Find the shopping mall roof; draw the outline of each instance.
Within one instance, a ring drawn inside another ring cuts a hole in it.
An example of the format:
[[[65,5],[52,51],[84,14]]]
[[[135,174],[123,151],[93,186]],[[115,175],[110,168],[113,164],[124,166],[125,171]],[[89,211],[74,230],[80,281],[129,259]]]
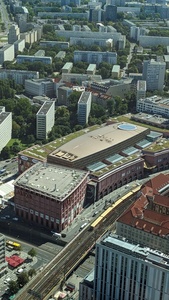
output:
[[[135,126],[135,128],[131,130],[123,129],[119,128],[119,123],[115,124],[107,125],[100,126],[100,128],[93,131],[92,132],[87,129],[85,134],[76,138],[76,139],[71,140],[57,149],[57,150],[50,154],[52,156],[70,161],[74,161],[79,159],[107,149],[116,145],[139,134],[147,131],[147,128],[139,126]]]
[[[72,193],[81,183],[87,176],[88,172],[82,170],[72,169],[67,167],[63,167],[63,166],[44,163],[39,162],[20,175],[16,180],[15,183],[16,186],[22,186],[28,190],[32,190],[40,194],[45,194],[54,199],[61,201],[68,197],[68,195]]]

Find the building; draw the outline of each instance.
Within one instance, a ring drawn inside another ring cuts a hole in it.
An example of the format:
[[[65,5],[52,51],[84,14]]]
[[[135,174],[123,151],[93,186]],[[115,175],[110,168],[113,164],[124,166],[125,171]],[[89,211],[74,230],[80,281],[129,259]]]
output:
[[[165,74],[166,68],[166,63],[164,62],[156,62],[155,60],[151,59],[152,60],[147,60],[143,62],[143,75],[142,79],[146,81],[147,89],[149,91],[157,90],[161,90],[162,92],[164,85]]]
[[[91,300],[93,299],[93,295],[94,279],[94,270],[92,270],[83,280],[83,281],[79,283],[79,300]]]
[[[55,119],[55,101],[46,101],[39,110],[36,115],[36,138],[40,140],[44,140],[47,139],[48,135],[48,134],[52,129],[54,125]]]
[[[43,47],[55,47],[55,46],[61,49],[65,49],[69,48],[69,42],[55,41],[40,41],[40,46]]]
[[[112,69],[112,78],[119,78],[120,76],[120,65],[114,65]]]
[[[63,105],[67,106],[69,105],[69,101],[68,99],[70,95],[72,92],[72,88],[65,86],[60,86],[58,89],[58,95],[57,104],[59,105]]]
[[[169,174],[165,175],[161,173],[144,184],[140,191],[134,204],[129,207],[116,221],[116,233],[123,236],[129,240],[151,248],[156,249],[167,254],[169,253],[169,242],[168,238],[169,232],[169,225],[168,206],[169,200],[168,196],[169,190]]]
[[[20,39],[14,42],[14,47],[15,55],[19,52],[23,52],[25,48],[25,39]]]
[[[127,130],[124,123],[124,129],[121,129],[121,122],[116,124],[112,124],[101,126],[97,129],[92,132],[90,131],[86,131],[85,134],[81,135],[74,139],[73,139],[59,147],[50,154],[49,154],[47,159],[49,163],[54,163],[77,168],[85,168],[88,166],[98,162],[103,161],[107,158],[135,144],[142,139],[146,137],[149,132],[149,130],[140,126],[132,126],[130,131]],[[100,177],[104,172],[102,174],[101,168],[107,167],[107,164],[104,163],[101,167],[93,168],[93,171],[97,169],[98,172]],[[90,145],[90,147],[87,146]]]
[[[91,82],[95,81],[93,82],[100,82],[102,79],[101,75],[91,75],[87,74],[73,73],[62,73],[62,80],[63,82],[67,82],[76,85],[74,84],[82,85],[83,83],[83,82],[87,81]]]
[[[96,72],[96,64],[90,64],[87,69],[87,71],[86,71],[88,75],[94,75]]]
[[[139,122],[150,125],[154,126],[159,128],[168,129],[169,127],[169,119],[167,118],[162,117],[161,115],[153,114],[149,114],[141,112],[138,113],[131,116],[131,119],[137,122]],[[167,129],[164,134],[164,136],[168,137],[166,136],[168,136],[167,131],[168,133]]]
[[[13,55],[15,55],[14,50],[14,45],[12,44],[6,44],[1,48],[0,49],[0,65],[1,65],[6,61],[13,61],[15,56]]]
[[[15,44],[13,43],[20,39],[20,30],[17,24],[13,24],[9,29],[8,38],[8,44]]]
[[[160,116],[164,117],[169,118],[169,99],[166,99],[156,95],[153,96],[139,99],[138,99],[136,103],[136,108],[137,112],[145,112],[148,114],[154,114],[158,116]],[[147,114],[147,119],[148,117],[148,115]]]
[[[72,223],[75,217],[82,211],[83,207],[87,183],[88,172],[80,170],[66,168],[58,165],[46,164],[40,162],[35,164],[29,169],[20,175],[15,182],[15,192],[14,201],[16,214],[26,220],[55,231],[60,232]]]
[[[117,19],[117,6],[113,5],[109,5],[111,4],[107,5],[106,4],[105,11],[105,20],[108,21],[116,21]]]
[[[139,45],[143,47],[151,47],[159,45],[159,44],[164,46],[168,46],[169,44],[169,37],[157,36],[150,36],[140,35],[139,38]]]
[[[154,299],[159,300],[167,300],[169,296],[169,287],[168,289],[169,274],[168,270],[169,266],[169,256],[147,247],[143,247],[135,243],[127,242],[129,241],[121,236],[110,234],[103,237],[100,241],[96,242],[95,275],[94,273],[94,295],[93,299],[102,300],[146,300]]]
[[[64,51],[59,51],[55,57],[56,58],[62,60],[65,58],[66,54],[66,52]]]
[[[26,79],[39,79],[39,72],[35,71],[16,70],[4,69],[0,69],[0,79],[13,79],[17,85],[18,84],[24,85]]]
[[[65,64],[62,68],[62,73],[70,73],[73,67],[73,63],[72,62],[69,62],[65,63]]]
[[[96,38],[98,39],[93,39],[89,37],[89,38],[72,37],[70,37],[70,45],[83,45],[88,46],[97,45],[101,47],[108,47],[106,48],[112,49],[113,43],[113,39],[104,39]]]
[[[41,79],[29,79],[25,80],[25,92],[30,95],[35,96],[44,96],[44,95],[52,98],[54,95],[54,84],[53,79],[47,78],[43,78]]]
[[[12,137],[12,113],[10,112],[5,112],[5,107],[2,107],[1,105],[0,110],[0,152],[5,147]]]
[[[81,61],[98,65],[103,62],[106,62],[110,64],[116,64],[117,62],[117,53],[115,52],[106,52],[84,51],[80,51],[76,50],[78,51],[74,51],[74,62],[77,63],[75,62]]]
[[[6,274],[7,270],[7,266],[8,264],[6,260],[6,239],[4,235],[0,234],[0,277],[4,276]]]
[[[86,91],[82,92],[82,93],[78,102],[78,109],[77,113],[78,119],[78,123],[83,126],[87,124],[88,124],[88,120],[91,108],[91,100],[92,96],[91,92],[87,92]]]
[[[138,80],[137,83],[137,97],[136,95],[137,99],[137,100],[146,98],[146,81],[140,80]]]
[[[41,62],[45,64],[52,64],[52,57],[42,56],[37,56],[21,55],[17,55],[16,60],[17,63],[21,63],[21,64],[25,62]]]

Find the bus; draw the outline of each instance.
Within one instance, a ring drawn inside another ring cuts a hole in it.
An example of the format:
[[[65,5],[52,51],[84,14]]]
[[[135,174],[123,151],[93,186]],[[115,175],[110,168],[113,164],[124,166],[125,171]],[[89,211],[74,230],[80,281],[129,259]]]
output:
[[[22,245],[16,242],[13,242],[9,240],[6,241],[6,246],[9,247],[10,250],[13,246],[13,249],[18,250],[20,250],[21,246]]]

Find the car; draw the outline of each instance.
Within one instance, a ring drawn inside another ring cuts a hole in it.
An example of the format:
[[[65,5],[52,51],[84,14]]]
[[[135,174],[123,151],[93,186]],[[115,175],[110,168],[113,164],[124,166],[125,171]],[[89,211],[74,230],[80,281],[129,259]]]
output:
[[[98,211],[95,211],[92,216],[94,217],[95,216],[98,214]]]
[[[8,219],[10,218],[10,215],[5,215],[5,218]]]
[[[14,221],[18,221],[18,219],[19,218],[15,217],[11,219]]]
[[[2,216],[1,219],[6,220],[6,217],[4,216]]]

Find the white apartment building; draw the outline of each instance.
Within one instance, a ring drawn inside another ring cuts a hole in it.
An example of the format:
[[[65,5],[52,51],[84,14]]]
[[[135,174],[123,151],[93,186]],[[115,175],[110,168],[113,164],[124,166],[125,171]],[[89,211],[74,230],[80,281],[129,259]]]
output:
[[[55,101],[46,101],[39,110],[36,115],[36,135],[37,139],[42,140],[47,138],[48,137],[48,133],[51,131],[55,121]]]
[[[0,49],[0,63],[1,65],[5,62],[3,61],[13,61],[14,59],[15,54],[14,53],[14,45],[12,44],[6,44],[1,48]]]
[[[5,147],[12,137],[12,113],[10,112],[5,112],[5,107],[2,107],[1,105],[0,110],[0,152]]]
[[[138,80],[137,83],[137,93],[136,95],[138,101],[138,99],[142,99],[146,98],[146,81],[142,80]]]
[[[96,38],[98,39],[86,38],[74,37],[70,37],[70,45],[83,45],[88,46],[97,45],[101,47],[109,47],[111,50],[113,46],[113,39],[102,39]]]
[[[104,236],[101,240],[96,243],[95,272],[94,279],[94,300],[153,300],[168,300],[169,298],[169,256],[155,250],[152,250],[147,247],[142,247],[138,244],[129,243],[125,238],[112,234],[113,235]]]
[[[90,92],[85,91],[83,92],[82,93],[78,102],[78,113],[77,111],[78,119],[78,123],[83,126],[84,125],[88,123],[89,113],[90,115],[91,105],[92,93]]]
[[[20,30],[17,24],[13,24],[9,29],[8,38],[8,44],[12,44],[18,40],[20,39]]]
[[[39,79],[39,72],[37,71],[32,71],[18,70],[4,69],[0,69],[0,79],[13,79],[17,85],[18,84],[24,85],[26,79]]]
[[[165,75],[166,67],[166,63],[164,62],[158,62],[152,59],[150,60],[145,60],[143,63],[143,74],[142,79],[146,81],[147,89],[147,90],[151,91],[156,90],[163,90],[164,84]]]
[[[25,80],[25,92],[30,95],[37,96],[42,96],[44,95],[49,97],[53,97],[54,95],[54,83],[52,79],[44,78],[42,79],[30,79]]]
[[[112,69],[112,78],[119,78],[120,76],[120,65],[114,65]]]
[[[25,48],[25,39],[20,39],[14,42],[14,46],[15,56],[19,50],[20,53],[21,52],[23,52]]]
[[[76,50],[78,51],[74,51],[74,61],[75,63],[81,61],[98,65],[103,62],[106,62],[110,64],[116,64],[117,62],[117,53],[115,52],[108,52],[84,51],[80,51]]]
[[[66,38],[68,41],[71,37],[84,38],[92,38],[93,40],[96,39],[113,39],[114,46],[115,45],[117,44],[119,40],[123,39],[125,40],[126,38],[127,37],[118,32],[101,32],[77,31],[59,30],[57,30],[55,31],[57,35]],[[124,46],[125,48],[125,43]]]
[[[8,264],[5,257],[6,255],[5,256],[6,252],[6,240],[4,235],[0,234],[0,277],[2,277],[6,272],[7,266]]]
[[[84,80],[85,81],[93,81],[100,82],[102,79],[101,75],[93,75],[87,74],[71,73],[62,73],[62,81],[71,83],[75,84],[79,83],[77,84],[82,84]]]
[[[162,97],[158,96],[153,96],[151,97],[144,98],[142,99],[138,99],[136,104],[136,108],[137,112],[145,112],[149,114],[153,114],[162,116],[168,118],[169,118],[169,99],[162,99]],[[151,116],[146,116],[149,117]]]

